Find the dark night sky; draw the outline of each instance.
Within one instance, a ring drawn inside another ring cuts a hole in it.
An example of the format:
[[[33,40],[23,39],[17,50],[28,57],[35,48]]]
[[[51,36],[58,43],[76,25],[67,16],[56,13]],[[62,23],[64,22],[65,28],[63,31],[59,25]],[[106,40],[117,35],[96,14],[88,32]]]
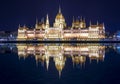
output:
[[[69,26],[71,25],[72,21],[72,17],[75,16],[75,17],[79,16],[83,16],[87,19],[86,20],[88,24],[90,20],[91,20],[93,24],[96,24],[97,20],[101,23],[104,22],[105,24],[106,30],[111,32],[115,32],[118,30],[120,30],[120,20],[119,22],[120,16],[120,9],[119,0],[60,0],[62,1],[58,0],[0,0],[0,30],[8,30],[13,31],[18,29],[18,24],[24,25],[25,24],[29,27],[34,27],[36,17],[38,17],[39,20],[41,20],[41,18],[46,16],[47,12],[49,15],[51,26],[54,21],[56,15],[58,11],[59,4],[61,5],[62,11],[63,14],[65,18],[68,25]]]

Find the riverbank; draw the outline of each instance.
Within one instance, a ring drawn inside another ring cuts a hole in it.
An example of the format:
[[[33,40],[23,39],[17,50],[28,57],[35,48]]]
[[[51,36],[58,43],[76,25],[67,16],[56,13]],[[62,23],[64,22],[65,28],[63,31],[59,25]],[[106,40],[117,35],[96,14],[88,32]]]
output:
[[[120,41],[0,41],[0,43],[120,43]]]

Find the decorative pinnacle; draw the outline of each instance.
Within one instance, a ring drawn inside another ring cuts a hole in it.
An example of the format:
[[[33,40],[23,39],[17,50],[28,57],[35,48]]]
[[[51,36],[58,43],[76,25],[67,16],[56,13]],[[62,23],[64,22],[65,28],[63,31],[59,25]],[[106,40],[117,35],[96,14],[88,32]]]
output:
[[[19,29],[21,27],[19,23]]]
[[[48,17],[48,12],[47,14],[47,19]]]
[[[82,22],[83,20],[81,15],[80,21]]]
[[[38,24],[38,18],[36,16],[36,24]]]
[[[74,15],[73,18],[73,23],[75,20],[74,19]]]
[[[89,23],[91,27],[92,24],[90,19],[90,23]]]
[[[97,25],[99,25],[99,22],[97,20]]]

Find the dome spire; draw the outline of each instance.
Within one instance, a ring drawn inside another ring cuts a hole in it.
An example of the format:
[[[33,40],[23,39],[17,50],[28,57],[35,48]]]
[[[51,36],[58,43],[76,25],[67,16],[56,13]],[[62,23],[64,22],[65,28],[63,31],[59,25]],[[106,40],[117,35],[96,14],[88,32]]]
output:
[[[59,70],[59,78],[61,78],[61,70]]]
[[[61,8],[59,4],[59,13],[61,13]]]

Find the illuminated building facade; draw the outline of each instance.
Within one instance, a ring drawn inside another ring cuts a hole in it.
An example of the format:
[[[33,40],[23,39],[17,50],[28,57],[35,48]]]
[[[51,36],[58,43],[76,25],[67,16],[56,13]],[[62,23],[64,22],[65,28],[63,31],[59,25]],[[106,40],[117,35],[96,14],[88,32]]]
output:
[[[46,44],[30,45],[32,44],[24,45],[19,44],[17,45],[18,51],[19,60],[20,58],[24,58],[24,59],[31,55],[35,57],[36,63],[37,65],[39,61],[40,62],[43,64],[47,64],[45,65],[47,70],[48,70],[50,61],[50,60],[52,57],[55,64],[55,66],[59,73],[59,77],[60,76],[62,71],[65,66],[65,61],[66,63],[67,58],[71,58],[73,63],[73,67],[74,65],[78,65],[85,66],[86,59],[89,58],[91,64],[92,60],[96,60],[97,62],[102,61],[104,61],[105,53],[105,46],[101,46],[98,44],[92,45],[88,44],[90,45],[83,44],[74,46],[72,45],[64,44],[58,45],[54,44],[50,44],[44,45]]]
[[[56,16],[55,21],[52,28],[51,26],[50,28],[49,18],[48,13],[46,17],[46,22],[42,21],[40,22],[39,23],[37,19],[36,21],[35,28],[33,29],[28,28],[25,26],[22,27],[20,26],[19,25],[18,32],[17,40],[34,40],[32,39],[39,40],[69,40],[74,39],[79,40],[92,39],[92,40],[96,39],[100,39],[105,38],[105,28],[104,24],[99,24],[98,21],[96,25],[92,25],[90,21],[90,24],[87,28],[86,24],[86,20],[81,17],[80,21],[79,19],[76,20],[73,18],[72,26],[71,27],[67,27],[67,25],[65,21],[65,19],[61,11],[61,9],[59,6],[59,11],[57,15]]]

